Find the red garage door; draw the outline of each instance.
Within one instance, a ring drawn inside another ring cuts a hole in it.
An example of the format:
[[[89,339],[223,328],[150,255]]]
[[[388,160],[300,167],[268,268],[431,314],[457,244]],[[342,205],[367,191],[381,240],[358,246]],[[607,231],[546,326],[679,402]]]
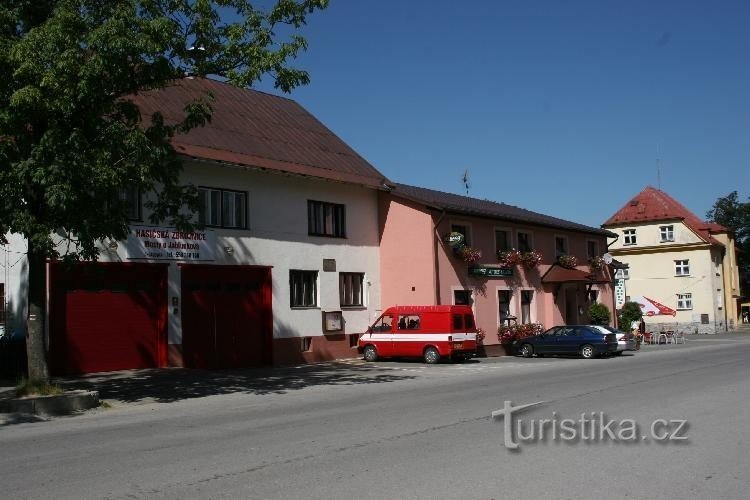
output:
[[[209,369],[251,367],[271,364],[272,326],[271,295],[271,269],[267,267],[245,266],[185,265],[181,267],[183,358],[186,367]]]
[[[166,300],[167,266],[159,264],[111,263],[78,264],[71,267],[56,263],[51,265],[50,342],[50,361],[53,374],[83,373],[166,366]]]

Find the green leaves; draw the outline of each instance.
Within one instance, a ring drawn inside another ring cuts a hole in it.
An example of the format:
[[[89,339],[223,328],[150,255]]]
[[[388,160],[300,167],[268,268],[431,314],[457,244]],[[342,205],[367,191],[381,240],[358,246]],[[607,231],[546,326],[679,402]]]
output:
[[[145,90],[161,88],[186,75],[222,77],[237,85],[250,86],[268,74],[284,92],[309,82],[309,74],[288,64],[307,46],[306,40],[294,31],[305,25],[308,15],[327,6],[327,0],[279,0],[265,11],[244,0],[55,0],[0,2],[0,239],[6,231],[22,233],[48,256],[58,256],[61,241],[76,242],[68,250],[72,255],[95,258],[98,239],[124,237],[128,224],[128,207],[121,196],[125,186],[136,186],[147,201],[151,222],[188,228],[198,207],[196,188],[180,184],[182,165],[169,139],[210,122],[212,95],[200,96],[186,106],[183,118],[168,122],[159,113],[145,117],[127,97]]]

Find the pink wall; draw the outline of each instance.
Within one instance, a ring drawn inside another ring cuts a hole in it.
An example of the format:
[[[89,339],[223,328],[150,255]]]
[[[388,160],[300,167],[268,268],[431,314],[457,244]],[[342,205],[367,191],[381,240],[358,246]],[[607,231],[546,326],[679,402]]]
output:
[[[588,303],[585,283],[570,283],[562,285],[541,284],[541,277],[552,264],[555,253],[555,236],[566,236],[568,240],[568,251],[579,258],[579,269],[587,271],[587,240],[597,240],[600,255],[606,251],[606,240],[603,236],[508,223],[491,219],[453,215],[431,210],[422,205],[384,193],[380,195],[381,269],[382,304],[384,308],[397,304],[410,305],[453,304],[455,289],[469,289],[473,291],[474,308],[478,325],[486,332],[485,345],[498,344],[497,329],[499,317],[498,289],[511,290],[512,313],[521,319],[521,290],[533,291],[531,319],[547,328],[564,323],[566,308],[577,312],[579,305],[584,307],[584,317],[575,317],[575,322],[587,322]],[[533,235],[532,247],[543,254],[543,262],[536,268],[528,271],[516,265],[513,278],[472,277],[468,275],[468,264],[454,255],[451,246],[442,242],[442,236],[450,233],[453,223],[469,227],[470,246],[480,249],[483,255],[480,264],[497,265],[495,246],[495,229],[503,229],[511,231],[511,246],[517,248],[517,233],[519,229]],[[609,284],[595,286],[600,291],[598,300],[614,312],[612,290]],[[566,300],[571,300],[571,307],[566,307]]]
[[[381,270],[381,303],[383,308],[398,305],[434,305],[436,300],[435,283],[433,229],[431,216],[417,205],[399,198],[394,198],[388,194],[381,194],[379,199]]]

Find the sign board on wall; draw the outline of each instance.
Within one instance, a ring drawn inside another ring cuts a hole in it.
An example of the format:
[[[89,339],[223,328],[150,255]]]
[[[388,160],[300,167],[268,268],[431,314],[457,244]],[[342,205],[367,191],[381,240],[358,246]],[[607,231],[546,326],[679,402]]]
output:
[[[615,305],[616,309],[620,309],[624,304],[626,300],[625,280],[621,278],[615,280]]]
[[[174,228],[145,226],[130,226],[129,234],[125,242],[124,247],[127,259],[175,260],[182,261],[215,261],[216,241],[215,231],[210,230],[204,230],[188,232],[179,231]]]
[[[496,267],[481,265],[473,265],[468,268],[468,274],[471,276],[496,277],[513,277],[513,268],[506,268]]]

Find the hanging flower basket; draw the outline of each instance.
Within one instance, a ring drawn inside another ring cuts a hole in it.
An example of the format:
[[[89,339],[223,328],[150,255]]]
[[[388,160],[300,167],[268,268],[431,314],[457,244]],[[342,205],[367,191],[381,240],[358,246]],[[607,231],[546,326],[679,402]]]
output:
[[[577,267],[578,263],[578,259],[573,255],[560,255],[557,260],[559,265],[569,269],[573,269]]]
[[[502,251],[498,252],[498,260],[501,267],[507,268],[511,268],[521,263],[522,256],[520,252],[516,249],[512,249],[508,251]]]
[[[603,258],[599,256],[595,256],[595,257],[590,258],[588,262],[590,272],[593,274],[601,270],[604,264]]]
[[[476,263],[482,258],[482,254],[481,250],[477,249],[465,245],[460,247],[459,247],[454,250],[455,255],[460,258],[464,261],[468,263]]]
[[[533,250],[528,252],[524,252],[521,256],[521,265],[527,269],[531,269],[537,266],[541,261],[543,257],[541,253]]]

